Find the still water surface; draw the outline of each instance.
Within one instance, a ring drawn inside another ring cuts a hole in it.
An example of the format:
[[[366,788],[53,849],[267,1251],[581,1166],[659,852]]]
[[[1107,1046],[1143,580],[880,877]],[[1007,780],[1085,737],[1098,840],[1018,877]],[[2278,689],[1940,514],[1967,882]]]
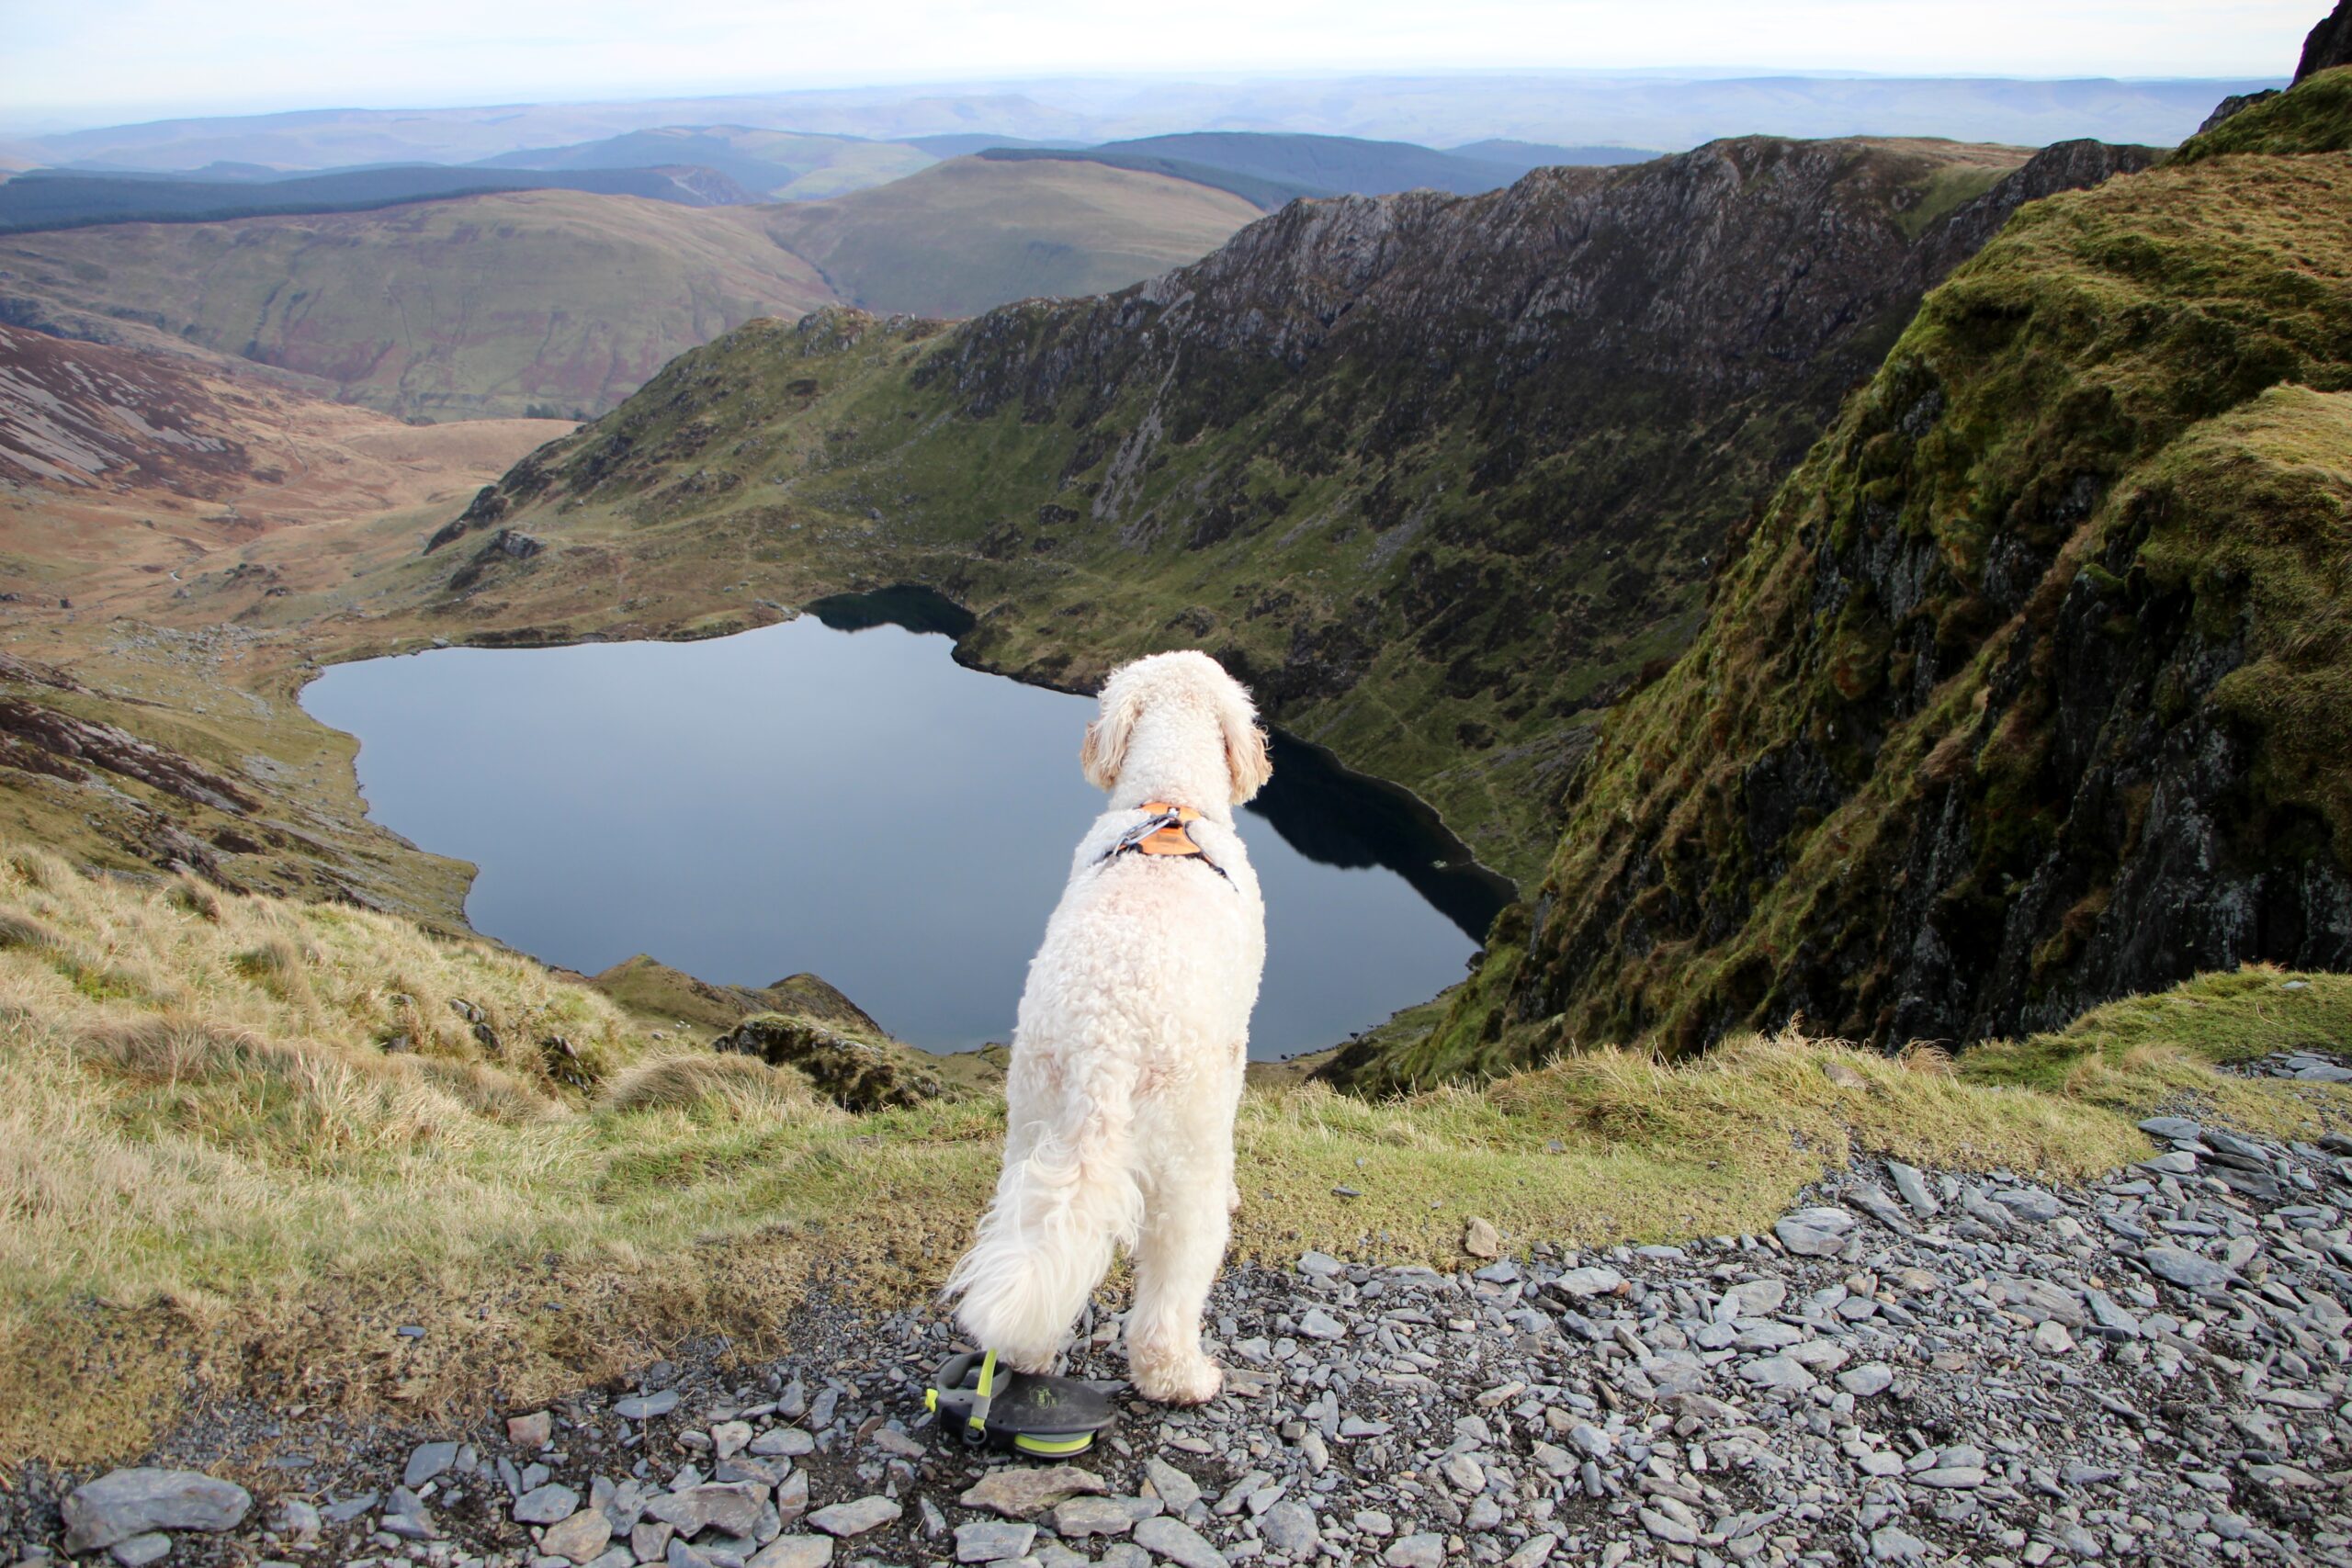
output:
[[[938,1051],[1008,1039],[1028,959],[1064,882],[1072,848],[1102,803],[1079,774],[1076,750],[1093,703],[961,668],[950,659],[955,607],[902,594],[824,602],[817,615],[719,640],[503,650],[453,649],[334,667],[309,686],[301,700],[314,717],[361,739],[358,772],[374,818],[429,850],[479,865],[467,912],[475,928],[549,963],[593,973],[639,952],[712,981],[757,986],[806,970],[833,982],[901,1039]],[[1417,801],[1278,734],[1273,782],[1239,820],[1268,904],[1270,960],[1252,1030],[1252,1055],[1270,1058],[1331,1044],[1453,982],[1509,887],[1478,869]]]

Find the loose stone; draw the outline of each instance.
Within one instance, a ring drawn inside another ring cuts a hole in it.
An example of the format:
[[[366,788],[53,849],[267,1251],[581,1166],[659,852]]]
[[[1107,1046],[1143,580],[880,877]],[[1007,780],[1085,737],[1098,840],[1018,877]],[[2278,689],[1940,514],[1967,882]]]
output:
[[[855,1537],[897,1520],[903,1513],[902,1506],[888,1497],[876,1495],[816,1510],[808,1516],[808,1525],[837,1538]]]

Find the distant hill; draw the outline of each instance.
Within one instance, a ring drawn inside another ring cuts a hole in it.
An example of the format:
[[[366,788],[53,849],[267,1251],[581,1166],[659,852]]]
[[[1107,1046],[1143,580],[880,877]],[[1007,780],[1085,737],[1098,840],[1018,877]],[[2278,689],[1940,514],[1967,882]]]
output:
[[[1452,156],[1500,165],[1522,174],[1538,167],[1615,165],[1645,162],[1663,154],[1657,151],[1612,145],[1570,146],[1500,139],[1490,139],[1464,144],[1449,150]]]
[[[908,137],[904,141],[941,159],[969,155],[993,149],[1076,149],[1086,145],[1083,141],[1035,141],[1014,136],[988,133],[957,132]]]
[[[1117,153],[1096,149],[1069,149],[1040,147],[1011,148],[989,147],[976,155],[989,162],[1090,164],[1188,182],[1238,197],[1262,213],[1273,211],[1293,199],[1333,194],[1326,190],[1185,160],[1141,153]]]
[[[1261,213],[1255,204],[1231,194],[1162,175],[1064,160],[1014,162],[959,157],[891,184],[826,201],[761,209],[769,234],[815,265],[836,294],[876,311],[943,317],[967,317],[1012,299],[1039,295],[1073,296],[1109,291],[1201,257]]]
[[[950,155],[907,143],[842,136],[815,135],[737,125],[657,128],[567,146],[526,149],[481,160],[474,167],[507,170],[621,169],[690,164],[718,171],[760,197],[791,200],[820,199],[903,177]]]
[[[775,245],[753,208],[688,209],[629,197],[538,190],[403,206],[373,212],[187,224],[128,224],[0,238],[0,318],[82,338],[143,343],[164,336],[311,376],[335,396],[415,419],[598,412],[622,399],[673,355],[758,314],[797,315],[834,297],[811,265]]]
[[[232,177],[210,181],[142,174],[99,174],[49,170],[27,173],[0,185],[0,232],[23,232],[97,223],[217,221],[255,217],[364,211],[400,204],[500,191],[548,188],[638,197],[692,207],[751,204],[758,197],[722,171],[675,162],[664,165],[511,172],[420,165],[356,168],[291,176],[228,164]]]
[[[1598,165],[1642,162],[1657,154],[1642,150],[1599,147],[1570,148],[1491,139],[1449,153],[1415,143],[1335,136],[1249,132],[1199,132],[1115,141],[1083,149],[989,147],[979,155],[996,161],[1050,159],[1091,162],[1193,181],[1230,192],[1269,212],[1299,197],[1392,194],[1419,187],[1456,194],[1479,194],[1510,183],[1533,168],[1559,164]]]
[[[1317,195],[1384,195],[1425,187],[1464,196],[1482,193],[1510,182],[1496,164],[1477,159],[1458,157],[1416,143],[1338,136],[1237,132],[1201,132],[1108,142],[1089,151],[1093,154],[1171,158],[1297,186]]]

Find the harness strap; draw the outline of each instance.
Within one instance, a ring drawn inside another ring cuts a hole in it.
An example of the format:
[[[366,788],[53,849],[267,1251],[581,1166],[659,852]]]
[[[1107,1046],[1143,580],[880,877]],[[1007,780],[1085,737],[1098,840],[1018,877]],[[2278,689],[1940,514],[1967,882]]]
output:
[[[1161,801],[1143,802],[1138,808],[1153,815],[1128,831],[1098,859],[1098,864],[1125,853],[1198,860],[1232,886],[1232,878],[1189,833],[1188,826],[1204,816],[1198,809]]]
[[[963,1437],[967,1445],[978,1446],[986,1441],[988,1417],[992,1404],[997,1352],[991,1349],[985,1353],[974,1398],[968,1413]]]

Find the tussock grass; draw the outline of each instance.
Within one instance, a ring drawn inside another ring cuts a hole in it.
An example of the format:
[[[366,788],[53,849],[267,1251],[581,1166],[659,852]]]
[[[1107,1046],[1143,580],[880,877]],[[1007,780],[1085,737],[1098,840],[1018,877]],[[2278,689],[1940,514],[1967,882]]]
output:
[[[748,1055],[704,1054],[666,1055],[636,1064],[617,1074],[599,1100],[600,1109],[618,1112],[659,1110],[818,1121],[844,1114],[815,1096],[804,1078]]]
[[[514,955],[371,913],[85,875],[52,855],[0,851],[0,918],[37,924],[43,940],[0,946],[0,1461],[94,1461],[135,1454],[187,1399],[233,1387],[353,1409],[457,1415],[543,1399],[664,1353],[687,1334],[728,1333],[750,1354],[780,1348],[780,1324],[811,1280],[899,1304],[936,1288],[994,1182],[1002,1103],[989,1093],[854,1117],[759,1060],[640,1045],[607,998]],[[2352,1020],[2352,979],[2322,976],[2294,994],[2263,973],[2093,1013],[2064,1046],[2033,1042],[2029,1073],[1922,1051],[1888,1058],[1791,1034],[1738,1040],[1687,1064],[1605,1049],[1492,1083],[1373,1101],[1296,1082],[1255,1088],[1241,1108],[1236,1254],[1285,1262],[1306,1246],[1453,1267],[1468,1214],[1493,1220],[1510,1239],[1591,1245],[1760,1230],[1806,1182],[1866,1151],[2067,1179],[2113,1168],[2148,1147],[2129,1119],[2158,1100],[2199,1093],[2261,1124],[2346,1117],[2352,1096],[2321,1088],[2222,1080],[2202,1064],[2279,1042],[2313,1043]],[[2287,995],[2330,1011],[2296,1022],[2277,1005]],[[551,1055],[537,1042],[561,1033],[573,1054]]]

